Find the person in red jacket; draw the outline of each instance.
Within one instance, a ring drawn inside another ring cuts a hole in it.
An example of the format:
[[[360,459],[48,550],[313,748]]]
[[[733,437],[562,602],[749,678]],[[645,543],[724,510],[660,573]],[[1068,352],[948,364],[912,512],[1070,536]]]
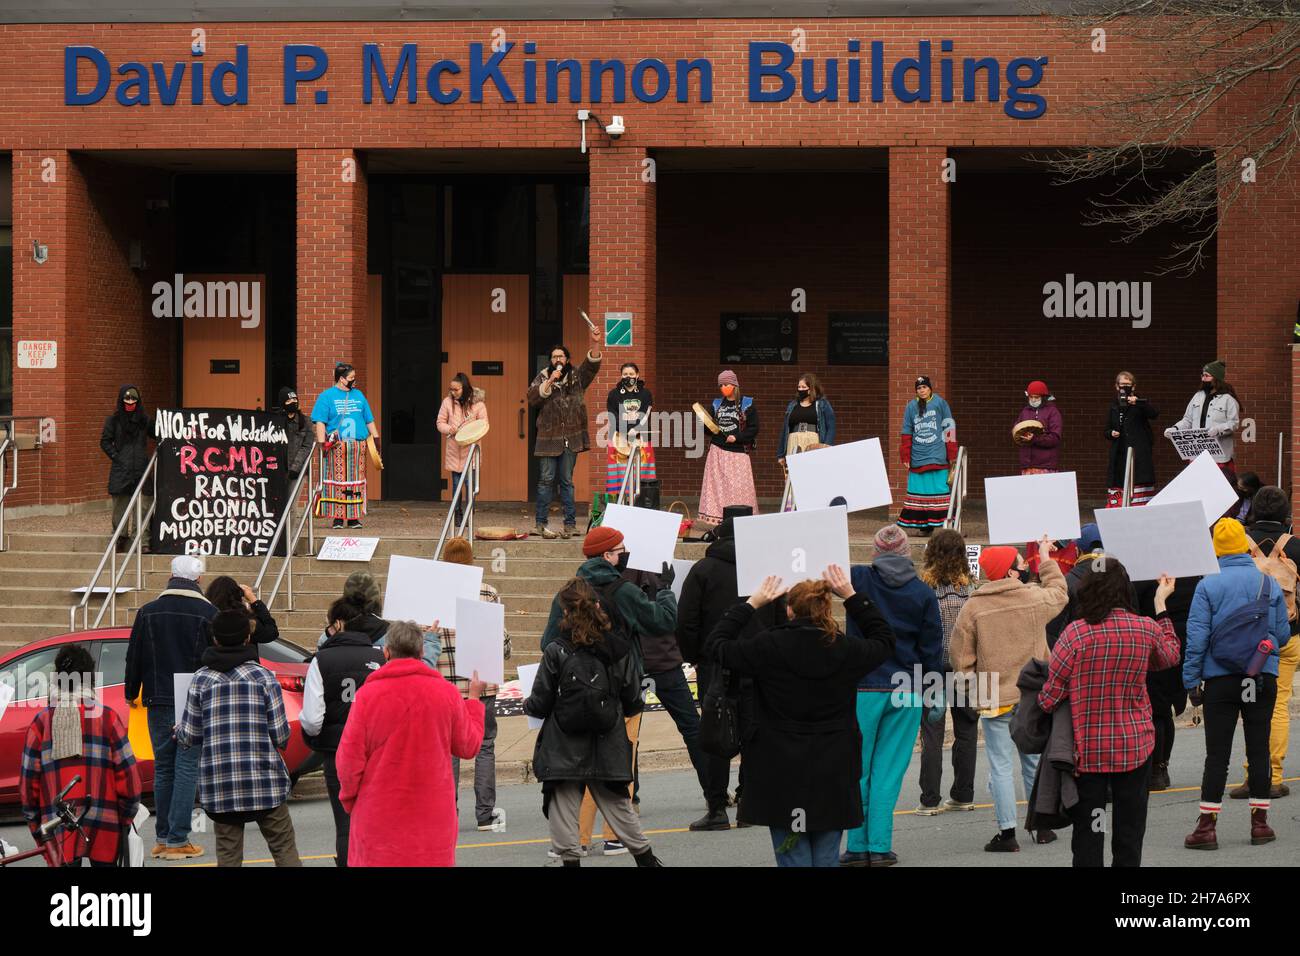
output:
[[[335,757],[342,806],[350,815],[348,866],[454,866],[457,828],[456,787],[452,772],[452,755],[466,760],[476,757],[484,735],[483,683],[475,670],[465,700],[456,686],[423,661],[424,630],[409,620],[390,624],[384,650],[386,663],[357,690]]]
[[[1021,475],[1052,473],[1059,471],[1059,453],[1062,436],[1062,416],[1046,384],[1041,381],[1032,381],[1025,390],[1026,404],[1020,412],[1013,428],[1013,438],[1018,447]],[[1020,427],[1023,422],[1036,422],[1037,426]]]

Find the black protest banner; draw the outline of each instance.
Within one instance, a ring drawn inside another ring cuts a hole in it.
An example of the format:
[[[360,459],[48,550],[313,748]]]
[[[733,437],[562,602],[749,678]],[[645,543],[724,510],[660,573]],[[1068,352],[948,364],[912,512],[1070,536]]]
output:
[[[166,554],[265,556],[285,505],[287,489],[287,422],[282,414],[232,409],[158,410],[155,420],[158,459],[156,508],[151,530],[153,551]]]

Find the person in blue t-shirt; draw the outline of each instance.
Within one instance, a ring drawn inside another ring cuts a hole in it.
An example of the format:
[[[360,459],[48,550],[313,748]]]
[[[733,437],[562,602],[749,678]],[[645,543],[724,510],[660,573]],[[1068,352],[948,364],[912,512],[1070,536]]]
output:
[[[313,407],[311,415],[317,442],[323,445],[329,456],[328,473],[324,476],[323,513],[333,519],[332,527],[361,528],[360,518],[366,513],[366,440],[379,436],[368,401],[356,387],[356,373],[352,364],[338,363],[334,370],[334,385],[320,394]]]

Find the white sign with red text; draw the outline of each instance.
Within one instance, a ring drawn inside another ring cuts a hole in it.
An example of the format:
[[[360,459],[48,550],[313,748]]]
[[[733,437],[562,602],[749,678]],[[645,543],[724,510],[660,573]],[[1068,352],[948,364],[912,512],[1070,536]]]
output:
[[[57,367],[57,340],[21,340],[16,343],[17,353],[17,366],[21,369],[53,369]]]
[[[319,561],[346,561],[369,562],[372,558],[380,539],[376,537],[362,537],[332,536],[326,538],[317,557]]]

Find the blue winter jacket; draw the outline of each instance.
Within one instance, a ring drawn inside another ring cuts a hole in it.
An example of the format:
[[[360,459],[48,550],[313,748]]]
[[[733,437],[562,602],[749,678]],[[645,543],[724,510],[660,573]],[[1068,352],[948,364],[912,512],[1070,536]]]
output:
[[[943,630],[938,601],[934,591],[917,577],[912,558],[900,555],[878,555],[870,566],[856,565],[851,567],[850,576],[854,590],[865,594],[884,616],[896,638],[894,651],[885,663],[859,681],[859,690],[890,691],[900,688],[917,694],[923,689],[915,686],[915,668],[919,664],[923,675],[929,673],[943,674]],[[848,620],[848,635],[858,638],[865,638],[850,616]]]
[[[1204,576],[1196,586],[1187,620],[1187,644],[1183,668],[1183,683],[1186,688],[1194,688],[1204,680],[1230,674],[1208,652],[1209,639],[1214,627],[1236,609],[1254,600],[1260,592],[1261,578],[1270,597],[1271,620],[1269,626],[1269,635],[1275,646],[1274,652],[1265,662],[1262,672],[1276,677],[1278,673],[1278,652],[1291,637],[1285,600],[1282,589],[1276,582],[1259,571],[1250,555],[1241,554],[1219,557],[1220,574]]]
[[[825,397],[814,400],[814,406],[816,414],[818,438],[820,443],[829,445],[834,443],[836,428],[834,412],[830,402]],[[789,433],[789,419],[796,406],[796,401],[792,400],[787,406],[782,422],[782,430],[777,446],[779,459],[785,458]]]

